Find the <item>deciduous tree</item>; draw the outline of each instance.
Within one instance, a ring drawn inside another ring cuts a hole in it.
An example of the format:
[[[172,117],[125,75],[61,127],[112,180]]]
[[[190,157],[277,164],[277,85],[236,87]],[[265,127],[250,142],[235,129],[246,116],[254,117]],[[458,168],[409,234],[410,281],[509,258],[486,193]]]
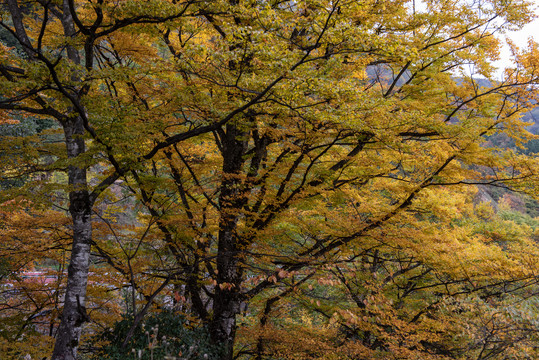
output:
[[[494,82],[491,61],[497,56],[498,41],[495,34],[529,21],[528,4],[520,1],[471,3],[444,1],[424,1],[424,10],[407,1],[316,1],[294,2],[248,1],[180,2],[176,1],[76,2],[66,0],[60,5],[38,1],[23,10],[14,0],[8,3],[11,16],[3,24],[21,46],[20,50],[6,48],[2,70],[5,93],[0,107],[13,112],[27,112],[56,118],[64,130],[67,152],[48,169],[68,168],[70,211],[73,221],[74,239],[65,306],[53,358],[74,358],[81,324],[86,318],[84,307],[90,249],[91,209],[101,192],[120,178],[141,204],[141,248],[154,250],[143,254],[156,262],[142,269],[132,269],[135,253],[115,258],[105,238],[94,237],[96,251],[136,287],[134,271],[140,272],[138,291],[145,294],[148,305],[157,286],[144,286],[145,279],[160,279],[163,290],[169,282],[184,287],[193,314],[209,327],[214,341],[225,345],[225,360],[233,357],[238,315],[247,307],[253,317],[259,309],[261,328],[268,324],[272,306],[329,268],[345,284],[356,265],[378,267],[377,243],[399,264],[417,265],[415,273],[442,263],[455,267],[440,270],[449,281],[463,281],[457,265],[443,257],[457,250],[474,262],[476,250],[486,251],[490,262],[523,255],[513,248],[504,256],[502,246],[488,245],[492,239],[467,232],[451,213],[450,201],[436,202],[452,187],[460,189],[480,183],[530,191],[536,176],[536,160],[512,152],[482,146],[486,135],[504,132],[521,142],[529,137],[518,117],[535,103],[534,87],[537,80],[537,48],[532,44],[526,53],[514,52],[518,64]],[[263,337],[244,352],[262,357],[268,348]],[[383,345],[401,357],[415,345],[396,345],[394,338]],[[444,233],[434,229],[438,225],[456,239],[438,252]],[[375,316],[375,312],[356,308],[354,315]],[[96,186],[88,186],[88,171],[95,172]],[[352,297],[359,289],[345,286],[341,289]],[[480,85],[475,76],[490,78],[488,86]],[[358,284],[369,292],[372,285],[362,279]],[[393,319],[390,307],[385,307],[387,319]],[[265,300],[262,307],[247,306]],[[371,323],[386,330],[385,323]],[[390,296],[379,292],[380,300]]]

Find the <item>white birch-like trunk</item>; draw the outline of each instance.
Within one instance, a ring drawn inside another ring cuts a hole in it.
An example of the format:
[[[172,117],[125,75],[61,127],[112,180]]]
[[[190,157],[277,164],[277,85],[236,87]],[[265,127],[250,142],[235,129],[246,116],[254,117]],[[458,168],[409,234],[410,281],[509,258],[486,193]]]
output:
[[[52,360],[75,360],[81,332],[82,324],[87,320],[86,307],[86,289],[88,280],[89,264],[92,231],[91,222],[91,203],[88,192],[86,176],[87,172],[86,168],[70,165],[68,171],[70,189],[69,198],[69,210],[73,220],[73,240],[71,256],[68,270],[64,306],[61,318],[61,322],[56,335],[56,340],[52,356]],[[72,119],[64,128],[68,158],[73,159],[85,152],[85,145],[82,137],[84,130],[81,119],[77,117]]]

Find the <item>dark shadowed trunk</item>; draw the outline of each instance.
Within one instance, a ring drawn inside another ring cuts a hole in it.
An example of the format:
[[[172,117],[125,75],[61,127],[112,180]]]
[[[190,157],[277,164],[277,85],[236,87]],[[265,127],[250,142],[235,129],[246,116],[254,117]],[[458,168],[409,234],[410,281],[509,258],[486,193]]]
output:
[[[240,131],[236,125],[228,124],[225,132],[219,133],[222,146],[223,164],[223,177],[221,185],[219,200],[220,214],[219,233],[217,261],[217,285],[215,291],[213,314],[211,325],[212,340],[224,347],[223,360],[231,360],[233,356],[233,348],[236,330],[236,316],[240,313],[242,269],[240,265],[242,245],[237,233],[237,223],[239,215],[245,202],[245,196],[242,186],[241,171],[243,166],[245,153],[247,148],[246,133]]]

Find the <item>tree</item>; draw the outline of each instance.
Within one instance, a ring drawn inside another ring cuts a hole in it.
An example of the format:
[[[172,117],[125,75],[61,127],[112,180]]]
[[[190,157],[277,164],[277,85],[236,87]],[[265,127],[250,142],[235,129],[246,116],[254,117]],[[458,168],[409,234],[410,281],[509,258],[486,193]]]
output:
[[[423,194],[454,185],[493,184],[510,187],[521,186],[535,175],[533,160],[481,147],[485,135],[506,130],[516,137],[527,135],[519,130],[518,114],[528,108],[535,95],[529,91],[536,79],[533,54],[520,57],[524,66],[506,74],[506,79],[485,89],[464,71],[467,64],[474,64],[480,74],[488,76],[493,69],[484,61],[495,54],[494,22],[497,17],[519,21],[513,9],[497,5],[461,10],[438,3],[429,4],[429,12],[413,12],[405,3],[356,4],[232,4],[224,14],[204,14],[195,31],[182,28],[164,31],[164,41],[176,59],[178,91],[167,104],[176,103],[180,123],[209,125],[213,131],[165,150],[145,175],[137,168],[131,182],[146,206],[157,231],[162,233],[161,254],[169,252],[172,268],[156,276],[184,281],[194,312],[211,327],[215,340],[226,344],[231,359],[237,318],[242,308],[256,296],[273,292],[277,283],[290,286],[267,301],[271,305],[307,279],[320,266],[345,261],[342,256],[354,259],[356,244],[389,231],[402,233],[418,215],[399,217],[416,207],[430,209],[437,205]],[[435,237],[422,237],[421,246],[426,247]],[[422,222],[419,233],[429,226]]]
[[[88,319],[85,308],[92,231],[91,218],[92,207],[99,194],[125,171],[115,159],[112,153],[107,155],[111,165],[116,168],[116,175],[91,189],[87,182],[88,169],[92,165],[91,156],[86,147],[85,135],[92,134],[96,141],[106,147],[111,145],[101,142],[89,119],[90,114],[85,104],[89,93],[99,82],[86,81],[85,77],[97,67],[95,51],[103,37],[110,36],[116,31],[134,23],[159,22],[180,17],[190,4],[172,8],[165,8],[148,15],[141,9],[126,7],[127,14],[121,13],[109,19],[109,11],[114,13],[116,7],[108,7],[101,1],[86,7],[67,0],[60,3],[35,1],[22,5],[14,0],[9,0],[3,5],[9,16],[0,24],[11,36],[10,40],[19,45],[19,49],[3,48],[4,64],[2,70],[4,90],[0,107],[5,110],[44,116],[55,119],[63,129],[67,160],[62,165],[66,167],[68,176],[69,210],[73,223],[73,239],[61,322],[56,337],[53,359],[75,359],[82,325]],[[79,17],[83,14],[91,14],[95,20],[86,26]],[[168,3],[162,2],[143,3],[151,6]],[[29,159],[34,164],[39,160]]]
[[[141,270],[137,286],[128,252],[125,259],[111,256],[110,244],[95,237],[94,249],[152,303],[156,297],[142,285],[150,279],[160,279],[163,290],[171,282],[184,287],[192,312],[209,327],[214,341],[226,345],[226,360],[233,357],[238,315],[248,304],[264,300],[259,324],[266,325],[273,305],[322,272],[324,266],[355,262],[359,255],[377,258],[365,250],[373,240],[406,249],[435,247],[439,234],[428,233],[444,209],[434,201],[450,186],[490,184],[527,190],[533,185],[536,163],[531,158],[481,146],[486,135],[504,131],[518,140],[528,137],[518,116],[535,102],[537,52],[533,45],[526,54],[516,54],[519,65],[489,87],[481,87],[473,76],[491,77],[493,70],[488,61],[496,56],[498,41],[493,34],[528,21],[526,2],[501,3],[496,1],[462,6],[444,1],[428,1],[425,11],[416,9],[413,2],[378,1],[236,2],[64,2],[62,7],[37,1],[37,15],[20,22],[22,11],[10,2],[12,23],[3,22],[26,51],[26,57],[6,50],[7,65],[2,65],[6,93],[0,108],[55,117],[63,127],[69,151],[48,169],[70,166],[70,209],[75,233],[64,311],[53,358],[73,358],[84,313],[84,298],[90,250],[90,210],[103,190],[121,178],[144,207],[145,227],[140,245],[153,250],[153,271]],[[267,348],[263,337],[246,352],[263,357]],[[87,172],[96,170],[97,186],[88,188]],[[418,264],[427,268],[436,260],[426,257]],[[477,243],[487,240],[467,234],[465,238]],[[139,313],[142,317],[150,306],[144,306]],[[400,242],[389,241],[400,233]],[[77,246],[79,233],[84,247]]]

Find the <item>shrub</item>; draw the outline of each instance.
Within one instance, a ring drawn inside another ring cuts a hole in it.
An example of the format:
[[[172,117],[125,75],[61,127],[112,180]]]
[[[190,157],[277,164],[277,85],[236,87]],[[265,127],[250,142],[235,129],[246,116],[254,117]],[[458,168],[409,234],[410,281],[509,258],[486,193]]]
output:
[[[101,359],[123,360],[128,359],[155,360],[160,359],[195,360],[220,359],[220,346],[212,345],[207,329],[189,323],[185,316],[169,311],[163,311],[149,317],[138,325],[132,337],[126,346],[122,346],[128,332],[133,323],[133,318],[125,316],[123,320],[116,323],[113,328],[103,332],[94,338],[94,343],[100,344],[94,358]]]

